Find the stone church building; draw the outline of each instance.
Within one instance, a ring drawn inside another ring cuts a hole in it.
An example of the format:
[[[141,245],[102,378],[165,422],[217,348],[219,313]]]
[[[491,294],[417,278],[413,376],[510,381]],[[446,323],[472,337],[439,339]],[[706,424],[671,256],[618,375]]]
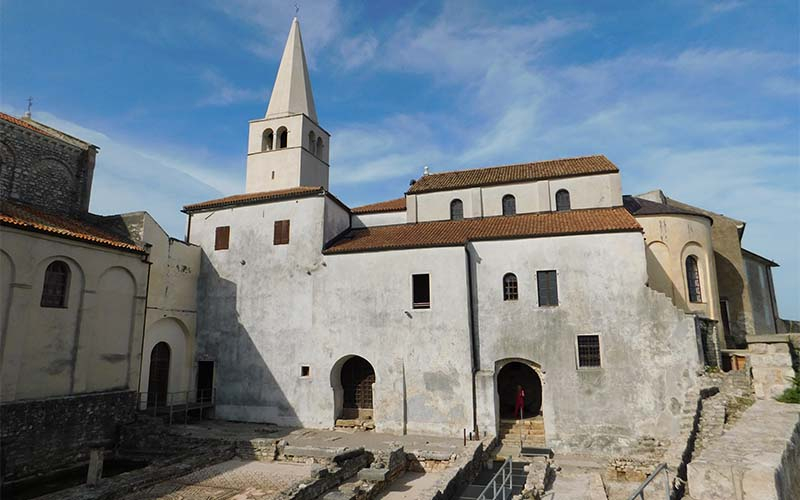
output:
[[[526,390],[525,416],[541,415],[547,445],[561,448],[625,447],[648,435],[667,439],[677,432],[687,393],[705,363],[717,364],[728,347],[718,291],[712,216],[653,196],[623,197],[619,168],[602,155],[439,173],[424,172],[401,198],[351,209],[329,191],[331,137],[317,117],[297,19],[292,24],[265,117],[249,122],[246,193],[186,206],[189,242],[202,248],[197,307],[197,358],[214,362],[217,418],[310,427],[363,423],[382,432],[460,435],[463,431],[496,434],[503,418],[513,418],[516,388]]]

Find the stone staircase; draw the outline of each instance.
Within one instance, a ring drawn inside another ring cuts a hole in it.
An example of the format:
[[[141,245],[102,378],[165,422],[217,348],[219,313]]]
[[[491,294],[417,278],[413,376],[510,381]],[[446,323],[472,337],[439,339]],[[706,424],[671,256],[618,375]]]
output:
[[[545,433],[543,417],[539,416],[519,420],[509,419],[501,419],[500,424],[499,437],[502,447],[519,447],[521,436],[524,447],[545,447]]]

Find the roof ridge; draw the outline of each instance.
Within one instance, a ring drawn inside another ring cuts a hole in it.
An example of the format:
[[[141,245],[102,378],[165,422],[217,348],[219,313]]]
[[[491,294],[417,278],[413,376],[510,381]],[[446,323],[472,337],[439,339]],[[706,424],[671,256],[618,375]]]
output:
[[[593,155],[589,155],[548,159],[546,160],[540,160],[499,165],[495,165],[462,169],[451,170],[431,173],[427,174],[427,177],[441,175],[475,171],[499,168],[514,167],[518,166],[531,165],[560,161],[566,161],[605,157],[603,154],[597,154]]]

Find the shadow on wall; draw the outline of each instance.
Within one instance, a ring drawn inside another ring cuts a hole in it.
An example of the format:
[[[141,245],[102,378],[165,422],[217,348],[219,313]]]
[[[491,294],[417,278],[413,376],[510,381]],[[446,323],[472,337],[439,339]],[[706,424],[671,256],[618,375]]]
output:
[[[738,348],[746,348],[747,344],[746,339],[747,334],[743,299],[745,284],[740,272],[732,262],[718,252],[714,252],[719,296],[728,301],[728,321],[731,331],[725,331],[726,345]]]
[[[204,252],[201,257],[201,272],[198,282],[197,325],[197,361],[210,360],[215,362],[216,407],[229,407],[217,412],[218,416],[233,420],[279,423],[283,425],[301,425],[299,418],[283,392],[249,333],[240,322],[237,309],[237,287],[235,283],[220,277]]]

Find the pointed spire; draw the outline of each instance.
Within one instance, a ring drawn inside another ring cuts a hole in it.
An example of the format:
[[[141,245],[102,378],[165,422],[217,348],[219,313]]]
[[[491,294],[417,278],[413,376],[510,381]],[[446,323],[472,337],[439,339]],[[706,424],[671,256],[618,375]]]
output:
[[[298,19],[295,17],[293,21],[282,57],[266,114],[266,118],[271,118],[303,113],[316,123],[317,117],[301,36]]]

